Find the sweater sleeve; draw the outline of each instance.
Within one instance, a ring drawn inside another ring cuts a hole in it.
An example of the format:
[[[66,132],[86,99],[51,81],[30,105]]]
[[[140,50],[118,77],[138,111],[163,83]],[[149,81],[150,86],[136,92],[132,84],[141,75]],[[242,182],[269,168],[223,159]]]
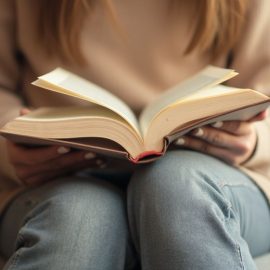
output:
[[[270,15],[270,5],[269,0],[250,0],[249,10],[245,22],[245,27],[243,30],[242,35],[233,53],[233,60],[230,67],[234,69],[240,74],[237,77],[229,82],[230,85],[243,88],[251,88],[270,96]],[[253,155],[243,166],[263,174],[270,180],[270,115],[266,120],[255,123],[258,136],[257,146]]]
[[[20,108],[23,106],[22,101],[18,92],[20,78],[19,80],[19,63],[17,59],[18,52],[16,40],[16,24],[15,1],[11,0],[0,1],[0,127],[4,125],[8,121],[14,117],[18,116]],[[12,167],[9,163],[6,148],[5,139],[0,136],[0,175],[15,179],[14,174],[12,171]]]

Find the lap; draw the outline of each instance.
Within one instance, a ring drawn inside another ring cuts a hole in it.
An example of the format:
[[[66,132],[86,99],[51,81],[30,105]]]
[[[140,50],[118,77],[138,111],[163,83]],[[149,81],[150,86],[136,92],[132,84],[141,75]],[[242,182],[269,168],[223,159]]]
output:
[[[257,255],[269,251],[270,227],[270,220],[269,207],[266,200],[261,192],[251,179],[239,170],[228,165],[217,159],[192,151],[170,151],[163,158],[151,164],[142,165],[137,168],[133,176],[129,189],[129,193],[136,193],[141,197],[135,196],[133,203],[137,205],[141,203],[142,196],[155,199],[155,203],[167,205],[164,200],[170,201],[170,206],[179,201],[173,202],[172,198],[179,197],[184,199],[189,197],[195,200],[204,196],[208,196],[206,186],[218,191],[216,195],[221,195],[227,202],[227,206],[231,206],[240,221],[241,233],[243,237],[248,243],[252,254]],[[0,224],[0,248],[6,255],[10,254],[11,246],[15,236],[24,222],[25,216],[35,208],[35,206],[43,202],[49,198],[60,195],[64,198],[68,198],[72,202],[72,198],[80,198],[82,194],[87,194],[88,205],[96,207],[102,202],[108,205],[117,205],[116,208],[121,208],[124,214],[125,208],[125,192],[114,185],[110,184],[110,177],[108,174],[107,181],[94,178],[81,179],[71,178],[60,179],[52,182],[40,187],[29,190],[25,193],[16,198],[7,210]],[[218,202],[217,197],[213,196],[212,200]],[[178,204],[177,210],[181,211]],[[158,198],[164,201],[158,202]]]

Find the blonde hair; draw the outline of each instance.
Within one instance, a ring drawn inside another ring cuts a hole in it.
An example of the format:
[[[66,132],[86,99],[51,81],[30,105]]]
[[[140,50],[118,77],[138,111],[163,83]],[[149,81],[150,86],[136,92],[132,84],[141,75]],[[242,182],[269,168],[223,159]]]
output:
[[[247,4],[247,0],[193,0],[196,5],[196,17],[198,18],[196,22],[193,36],[186,50],[187,54],[199,48],[202,51],[211,50],[211,53],[214,58],[231,50],[235,44],[241,32],[246,12]],[[40,8],[39,25],[40,40],[46,44],[46,48],[50,53],[54,52],[64,59],[77,63],[83,63],[83,56],[79,45],[80,30],[82,26],[84,18],[93,11],[94,0],[38,0],[38,4]],[[113,9],[111,0],[97,0],[104,4],[112,18],[114,18]],[[181,0],[173,0],[177,2]]]

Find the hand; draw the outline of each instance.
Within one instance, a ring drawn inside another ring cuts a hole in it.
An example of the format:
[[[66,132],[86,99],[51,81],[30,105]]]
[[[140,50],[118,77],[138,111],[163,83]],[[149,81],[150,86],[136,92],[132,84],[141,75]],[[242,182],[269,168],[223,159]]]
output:
[[[218,122],[212,125],[207,125],[194,130],[177,140],[175,144],[182,147],[199,151],[216,157],[232,165],[239,165],[249,159],[253,153],[255,149],[257,141],[257,136],[253,122],[262,120],[266,118],[267,112],[265,111],[246,121],[234,121]]]
[[[47,146],[31,148],[25,146],[21,146],[10,141],[7,141],[7,147],[10,160],[14,167],[18,177],[25,185],[33,185],[40,184],[44,182],[69,173],[74,172],[87,167],[103,167],[105,164],[101,158],[97,158],[96,154],[91,152],[79,151],[73,151],[69,148],[61,146]],[[29,109],[23,109],[20,114],[23,115],[29,113]]]

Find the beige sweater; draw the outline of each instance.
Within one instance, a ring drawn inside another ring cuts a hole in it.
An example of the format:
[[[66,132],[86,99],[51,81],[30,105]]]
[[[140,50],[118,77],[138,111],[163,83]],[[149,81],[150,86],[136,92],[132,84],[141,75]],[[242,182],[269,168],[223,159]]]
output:
[[[27,105],[33,107],[56,105],[78,104],[82,101],[62,96],[35,88],[29,84],[39,75],[43,74],[58,66],[64,67],[109,90],[120,97],[137,112],[165,89],[193,74],[209,63],[209,55],[195,51],[187,56],[183,53],[192,33],[190,32],[191,18],[187,6],[182,5],[179,16],[167,16],[166,9],[169,1],[149,0],[125,1],[114,0],[119,20],[124,26],[127,36],[125,40],[120,37],[118,32],[110,25],[110,21],[105,18],[104,12],[99,6],[93,15],[85,21],[80,42],[87,64],[83,67],[64,65],[57,57],[49,58],[45,52],[45,44],[39,44],[35,38],[36,34],[35,28],[37,20],[35,3],[39,1],[1,0],[0,5],[0,126],[16,116],[20,108]],[[241,74],[235,79],[229,84],[241,87],[249,87],[270,94],[270,5],[268,0],[252,0],[245,30],[239,43],[234,51],[234,56],[231,66]],[[256,124],[258,135],[258,145],[252,158],[240,168],[252,177],[258,184],[270,201],[270,119]],[[0,142],[0,210],[18,192],[24,188],[17,180],[6,153],[5,140],[1,137]],[[225,67],[227,60],[227,55],[222,55],[214,64]]]

